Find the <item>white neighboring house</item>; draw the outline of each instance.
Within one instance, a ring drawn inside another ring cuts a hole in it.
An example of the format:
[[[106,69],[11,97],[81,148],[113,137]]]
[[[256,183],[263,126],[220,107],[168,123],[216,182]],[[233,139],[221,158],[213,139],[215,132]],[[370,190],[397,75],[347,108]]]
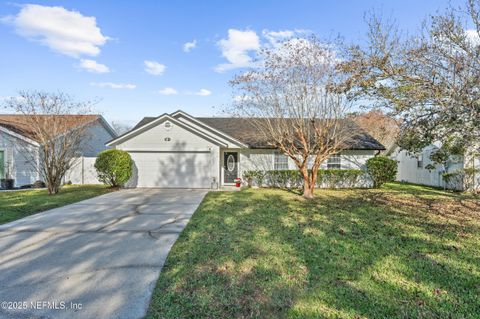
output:
[[[467,164],[465,160],[462,156],[452,156],[445,166],[434,162],[430,158],[431,154],[440,148],[439,142],[425,147],[419,154],[411,154],[397,147],[392,153],[391,157],[398,162],[398,171],[396,180],[402,182],[407,182],[417,184],[445,188],[453,188],[444,182],[443,174],[458,172],[468,167],[472,167],[472,162]],[[478,174],[475,183],[475,188],[480,190],[480,174]],[[480,169],[480,158],[474,158],[474,167]],[[457,185],[456,190],[463,190],[463,185]]]
[[[170,114],[163,114],[157,117],[145,117],[130,131],[108,142],[107,146],[129,152],[134,162],[134,173],[126,187],[190,188],[215,188],[234,184],[234,179],[243,177],[243,172],[249,170],[297,169],[295,165],[290,159],[261,141],[258,133],[248,120],[240,118],[194,117],[182,111],[177,111]],[[386,148],[364,131],[356,136],[352,148],[330,158],[321,168],[352,169],[363,169],[367,160]]]
[[[41,178],[36,168],[39,162],[38,150],[39,142],[35,140],[34,136],[29,129],[24,115],[0,114],[0,178],[5,178],[7,174],[16,181],[14,187],[19,187],[33,183]],[[71,117],[71,128],[87,125],[86,135],[81,148],[81,154],[82,158],[76,166],[67,175],[64,181],[69,181],[71,176],[78,178],[71,181],[74,183],[81,183],[81,179],[77,176],[83,175],[81,163],[86,160],[93,163],[95,156],[100,152],[106,149],[105,143],[116,136],[115,132],[101,115],[61,115]],[[95,175],[86,182],[91,183],[99,183]],[[36,160],[32,163],[31,158],[31,153]],[[24,154],[29,151],[29,155]]]

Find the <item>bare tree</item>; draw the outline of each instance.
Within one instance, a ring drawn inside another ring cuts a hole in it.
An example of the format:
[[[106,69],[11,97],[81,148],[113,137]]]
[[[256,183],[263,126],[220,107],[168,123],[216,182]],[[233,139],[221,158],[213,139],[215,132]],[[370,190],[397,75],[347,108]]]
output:
[[[337,75],[335,69],[337,61],[333,47],[323,43],[313,37],[306,39],[290,39],[275,48],[266,49],[261,52],[256,67],[234,78],[231,83],[240,94],[231,113],[247,118],[257,130],[260,138],[292,159],[303,176],[304,184],[303,197],[312,199],[320,165],[330,156],[346,148],[355,130],[351,122],[346,119],[350,105],[342,95],[334,93],[330,89]]]
[[[400,125],[398,120],[390,116],[385,113],[380,109],[375,109],[367,112],[354,114],[354,120],[361,128],[367,132],[382,144],[384,145],[387,151],[392,149],[392,148],[396,143],[399,133],[400,129]]]
[[[111,124],[112,127],[118,135],[124,134],[132,129],[132,126],[118,121],[112,121]]]
[[[34,91],[20,91],[17,97],[11,98],[6,101],[6,107],[18,115],[11,116],[11,124],[15,127],[20,129],[24,135],[38,144],[38,150],[33,150],[30,143],[21,141],[16,145],[22,149],[22,153],[37,171],[46,184],[50,195],[57,194],[66,172],[75,164],[75,160],[80,156],[85,140],[89,138],[87,134],[88,125],[92,122],[93,116],[86,115],[91,107],[91,102],[76,102],[69,95],[61,93],[50,93]]]

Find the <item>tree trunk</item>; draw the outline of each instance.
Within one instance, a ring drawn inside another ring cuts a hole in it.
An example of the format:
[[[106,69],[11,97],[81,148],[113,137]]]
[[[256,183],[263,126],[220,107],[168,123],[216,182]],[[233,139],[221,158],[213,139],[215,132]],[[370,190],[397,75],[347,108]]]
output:
[[[311,175],[306,168],[302,170],[302,172],[304,179],[304,188],[303,197],[307,199],[313,199],[314,197],[314,192],[317,180],[318,172],[318,166],[321,164],[317,164],[312,168]]]
[[[58,194],[60,186],[60,183],[56,181],[56,179],[52,177],[46,179],[47,188],[49,195],[54,195]]]
[[[310,182],[305,181],[304,184],[304,186],[303,197],[307,199],[313,199],[314,197],[312,187],[310,186]]]
[[[57,193],[55,189],[55,186],[53,184],[49,183],[47,184],[47,188],[49,195],[55,195]]]
[[[312,188],[312,183],[307,169],[305,168],[301,170],[304,180],[304,184],[303,197],[307,199],[313,199],[314,197],[313,191],[314,187],[314,183]]]

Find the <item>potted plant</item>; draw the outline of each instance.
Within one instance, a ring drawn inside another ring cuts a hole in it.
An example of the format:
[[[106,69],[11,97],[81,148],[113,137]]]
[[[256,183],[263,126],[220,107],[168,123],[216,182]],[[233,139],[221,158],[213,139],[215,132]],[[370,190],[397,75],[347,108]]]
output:
[[[241,187],[241,182],[242,182],[241,178],[235,178],[234,181],[236,187]]]
[[[7,161],[5,178],[0,179],[0,185],[2,189],[6,189],[8,190],[13,189],[14,185],[14,179],[11,178],[9,169],[10,167],[9,163]]]
[[[251,188],[253,184],[253,175],[252,171],[245,171],[243,175],[243,177],[246,181],[248,187]]]

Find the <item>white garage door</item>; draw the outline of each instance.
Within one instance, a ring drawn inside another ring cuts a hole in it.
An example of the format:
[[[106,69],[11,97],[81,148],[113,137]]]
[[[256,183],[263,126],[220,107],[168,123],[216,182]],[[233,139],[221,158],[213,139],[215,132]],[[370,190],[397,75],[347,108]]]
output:
[[[133,177],[128,184],[132,186],[141,187],[176,188],[210,188],[212,179],[211,174],[211,156],[210,152],[129,152],[135,164]]]

